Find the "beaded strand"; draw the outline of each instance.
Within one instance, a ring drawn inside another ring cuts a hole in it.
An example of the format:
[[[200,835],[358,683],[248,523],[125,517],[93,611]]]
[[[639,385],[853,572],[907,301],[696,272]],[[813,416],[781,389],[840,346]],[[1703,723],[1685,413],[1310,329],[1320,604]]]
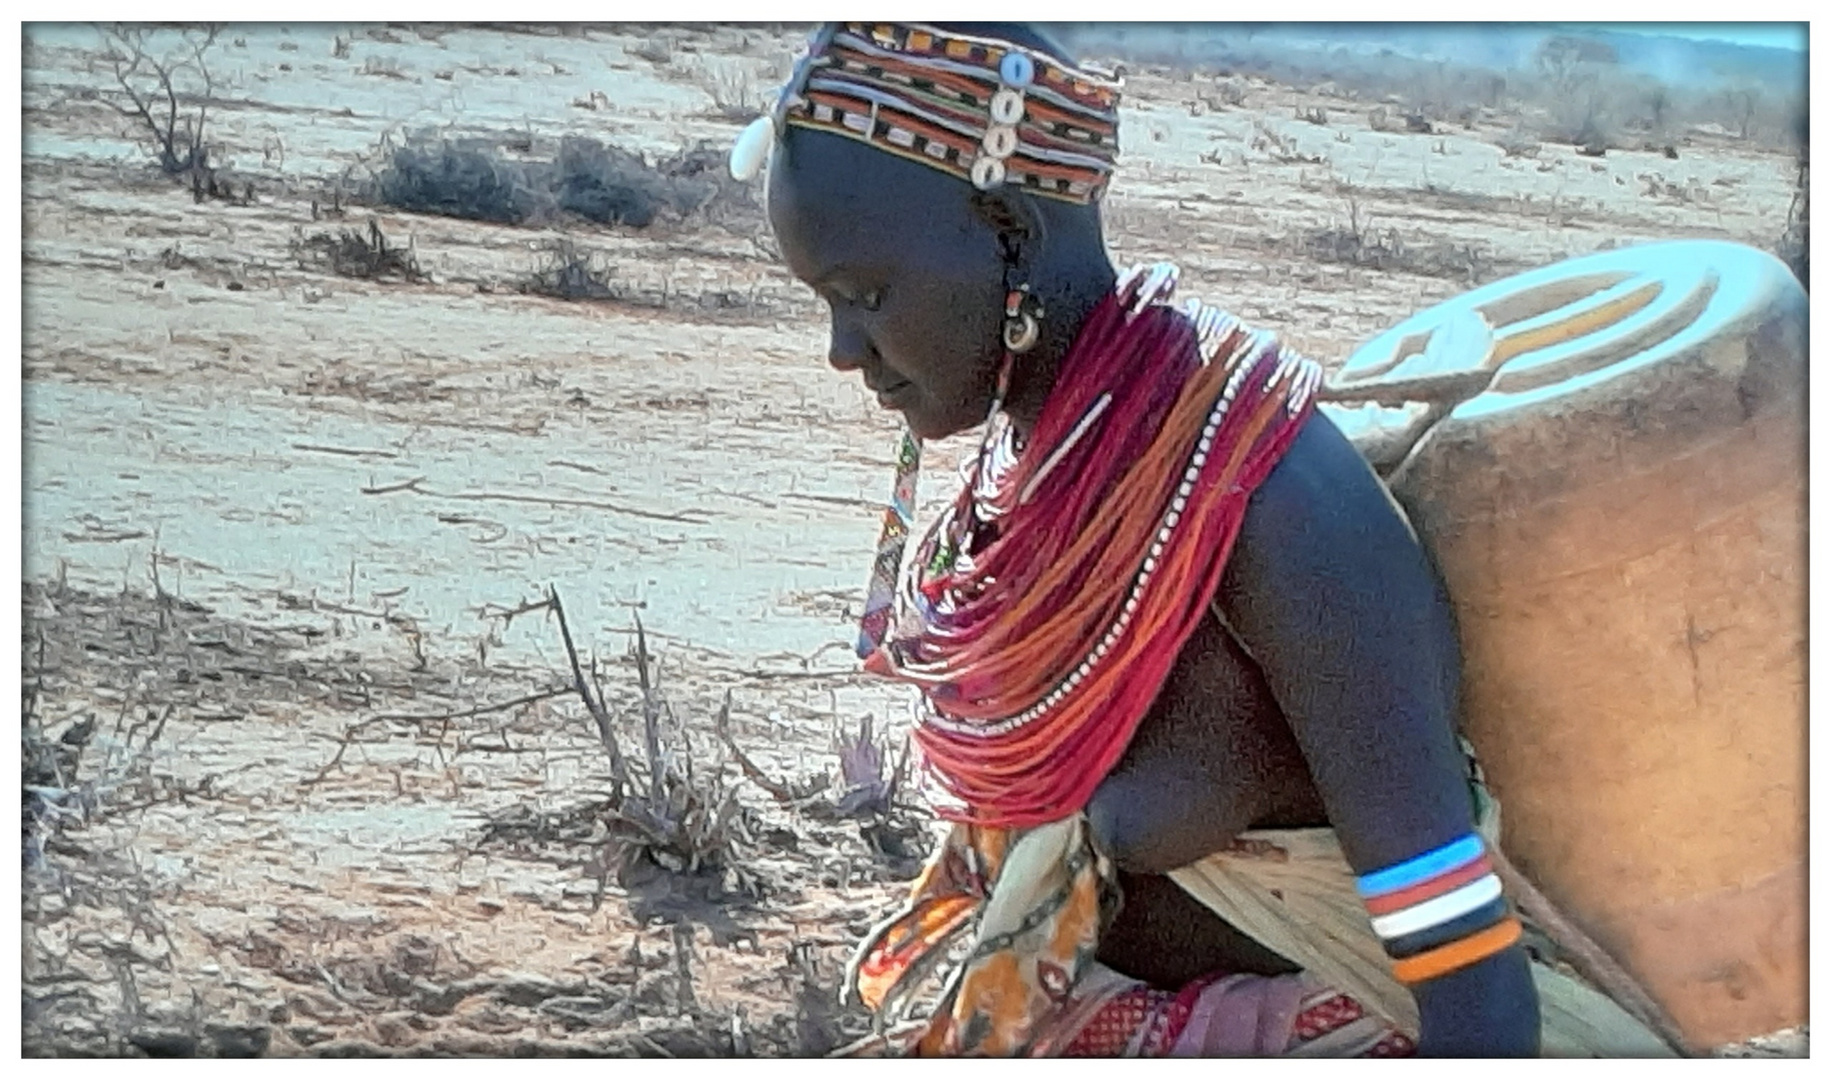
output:
[[[1008,423],[984,443],[953,506],[941,516],[899,582],[896,603],[913,621],[866,662],[868,668],[923,688],[915,735],[929,769],[966,809],[949,815],[981,824],[1020,826],[1058,818],[1079,808],[1124,747],[1206,604],[1189,598],[1212,593],[1243,515],[1246,498],[1294,437],[1313,402],[1315,364],[1285,353],[1273,339],[1199,303],[1170,307],[1179,274],[1172,265],[1130,268],[1081,331],[1024,454],[1014,459]]]

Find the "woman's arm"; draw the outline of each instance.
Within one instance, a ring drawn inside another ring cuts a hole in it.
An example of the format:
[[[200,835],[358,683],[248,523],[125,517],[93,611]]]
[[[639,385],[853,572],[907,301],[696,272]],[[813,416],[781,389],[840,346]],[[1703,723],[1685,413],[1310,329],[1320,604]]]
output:
[[[1386,907],[1458,888],[1482,869],[1463,860],[1473,828],[1471,801],[1453,731],[1460,657],[1452,616],[1438,577],[1389,496],[1356,450],[1325,416],[1313,416],[1280,463],[1253,496],[1216,598],[1218,607],[1286,718],[1350,864]],[[1537,1002],[1525,953],[1516,943],[1482,959],[1412,985],[1421,1013],[1420,1051],[1429,1054],[1536,1054],[1539,1031]],[[1176,835],[1180,855],[1200,842],[1189,831],[1213,826],[1205,851],[1219,850],[1243,825],[1234,814],[1193,820],[1170,801],[1141,803],[1136,792],[1152,790],[1151,778],[1132,771],[1128,824],[1133,835]],[[1434,952],[1489,927],[1505,908],[1490,900],[1474,910],[1432,923],[1425,910],[1375,924],[1400,957]],[[1447,848],[1448,870],[1421,857]]]
[[[1367,876],[1408,872],[1427,891],[1433,885],[1419,859],[1473,834],[1472,806],[1454,730],[1461,661],[1452,614],[1439,578],[1401,514],[1361,456],[1326,416],[1314,416],[1252,500],[1217,598],[1219,608],[1261,671],[1291,725],[1350,864],[1364,883],[1402,901],[1404,881]],[[1538,1049],[1539,1017],[1527,957],[1516,943],[1470,965],[1412,985],[1421,1013],[1420,1052],[1439,1054],[1533,1054]],[[1430,951],[1494,925],[1495,905],[1386,938],[1389,949]]]

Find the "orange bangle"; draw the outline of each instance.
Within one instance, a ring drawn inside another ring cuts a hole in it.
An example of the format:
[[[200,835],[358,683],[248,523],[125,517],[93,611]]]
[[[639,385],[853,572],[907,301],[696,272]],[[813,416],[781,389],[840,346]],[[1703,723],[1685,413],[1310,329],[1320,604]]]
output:
[[[1393,967],[1394,975],[1400,982],[1410,984],[1429,980],[1470,965],[1507,948],[1520,938],[1522,929],[1517,919],[1510,916],[1503,921],[1485,930],[1420,954],[1396,961]]]

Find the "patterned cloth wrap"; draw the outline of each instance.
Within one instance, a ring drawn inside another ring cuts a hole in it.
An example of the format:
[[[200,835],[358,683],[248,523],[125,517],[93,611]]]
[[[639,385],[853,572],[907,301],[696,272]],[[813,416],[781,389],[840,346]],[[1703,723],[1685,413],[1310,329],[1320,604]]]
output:
[[[1111,865],[1088,842],[1084,817],[1019,830],[956,825],[949,831],[900,908],[868,934],[849,971],[849,987],[892,1031],[853,1050],[939,1056],[1401,1056],[1415,1049],[1409,1035],[1310,973],[1277,977],[1216,973],[1174,992],[1159,990],[1107,968],[1093,959],[1105,917],[1116,911],[1117,889]],[[952,959],[953,967],[926,1021],[895,1026],[929,978]]]
[[[876,1013],[884,1033],[840,1053],[936,1056],[1402,1056],[1414,1053],[1418,1016],[1412,993],[1392,976],[1390,962],[1372,929],[1332,828],[1251,830],[1224,850],[1170,875],[1178,884],[1232,925],[1304,968],[1298,975],[1270,977],[1217,973],[1174,992],[1159,990],[1106,968],[1093,959],[1100,934],[1120,898],[1112,866],[1090,844],[1083,816],[1077,816],[1025,830],[953,825],[898,910],[867,933],[848,970],[847,989]],[[1531,967],[1541,1006],[1542,1052],[1547,1057],[1668,1057],[1672,1050],[1605,994],[1537,959]],[[1492,845],[1499,844],[1500,813],[1465,742],[1478,833]],[[952,964],[923,1020],[902,1024],[925,983]]]

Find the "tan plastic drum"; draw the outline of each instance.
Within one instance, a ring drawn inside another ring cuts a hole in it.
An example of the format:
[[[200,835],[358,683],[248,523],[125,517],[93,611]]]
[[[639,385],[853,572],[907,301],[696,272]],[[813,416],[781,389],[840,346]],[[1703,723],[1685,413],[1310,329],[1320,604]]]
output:
[[[1442,570],[1455,605],[1465,652],[1464,723],[1504,811],[1504,847],[1523,870],[1633,972],[1697,1045],[1715,1045],[1806,1021],[1806,294],[1780,261],[1753,249],[1720,242],[1677,242],[1604,252],[1496,283],[1421,313],[1357,350],[1334,381],[1329,410],[1376,461]]]

